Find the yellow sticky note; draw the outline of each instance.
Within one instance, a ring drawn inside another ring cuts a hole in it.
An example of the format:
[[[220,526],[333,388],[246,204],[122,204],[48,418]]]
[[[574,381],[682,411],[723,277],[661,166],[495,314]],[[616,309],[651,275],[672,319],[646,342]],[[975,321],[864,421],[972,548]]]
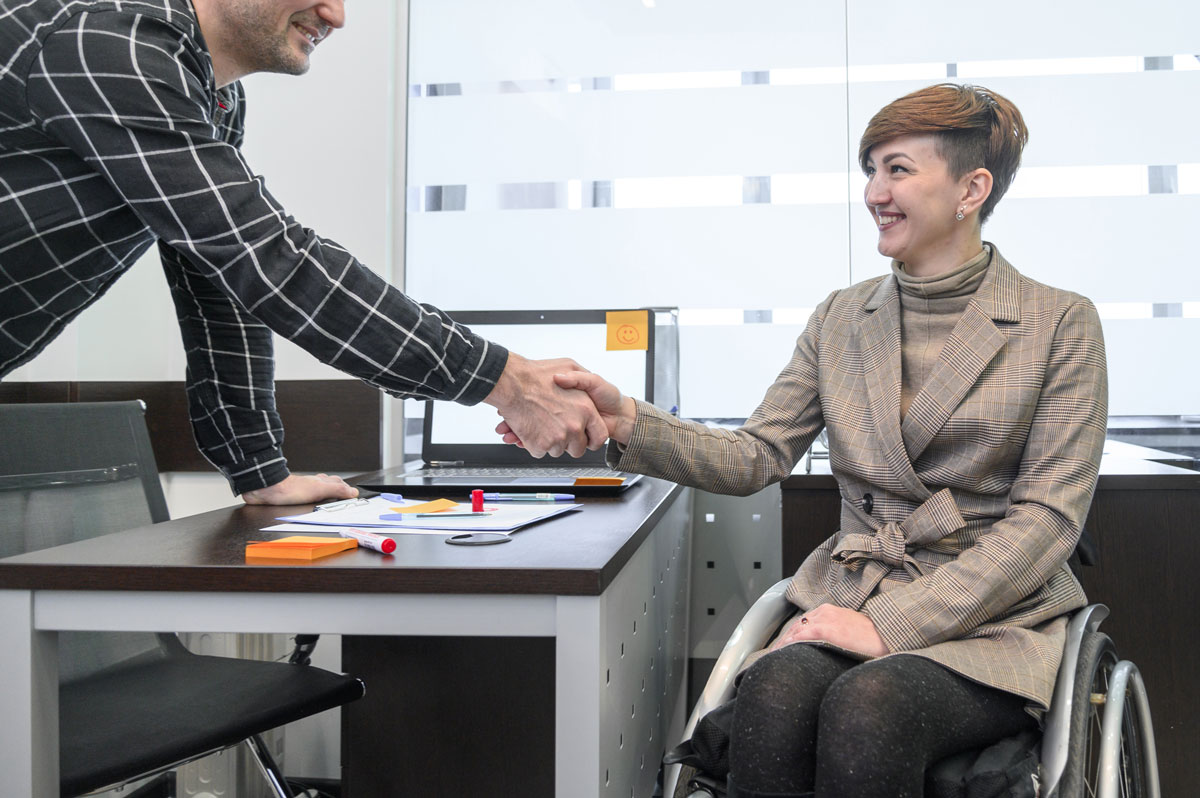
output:
[[[425,513],[438,512],[451,509],[457,507],[458,503],[449,499],[442,498],[420,504],[405,506],[397,506],[389,508],[394,512],[406,514],[413,513]]]
[[[611,311],[606,313],[607,339],[606,349],[610,351],[633,350],[648,350],[648,327],[649,311],[643,310],[634,311]]]

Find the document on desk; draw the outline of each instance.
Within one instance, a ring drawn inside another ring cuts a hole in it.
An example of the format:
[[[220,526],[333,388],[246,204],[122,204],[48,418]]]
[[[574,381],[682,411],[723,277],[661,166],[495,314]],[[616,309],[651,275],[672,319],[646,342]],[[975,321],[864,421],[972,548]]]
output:
[[[483,513],[472,513],[470,503],[443,502],[439,511],[424,512],[423,507],[428,502],[407,500],[402,502],[388,501],[379,495],[370,499],[344,505],[335,510],[315,510],[309,513],[278,518],[282,523],[326,527],[332,532],[338,527],[369,528],[385,534],[407,532],[438,533],[453,533],[487,531],[510,532],[533,523],[579,508],[583,505],[542,502],[526,504],[511,502],[486,504]],[[269,531],[284,531],[270,526]]]
[[[265,527],[260,530],[266,532],[297,533],[311,534],[316,533],[327,534],[339,534],[343,531],[361,530],[369,528],[364,525],[354,526],[333,526],[287,522]],[[369,527],[371,532],[387,535],[395,533],[408,534],[421,534],[440,535],[453,534],[451,530],[435,529],[400,529],[381,527]]]

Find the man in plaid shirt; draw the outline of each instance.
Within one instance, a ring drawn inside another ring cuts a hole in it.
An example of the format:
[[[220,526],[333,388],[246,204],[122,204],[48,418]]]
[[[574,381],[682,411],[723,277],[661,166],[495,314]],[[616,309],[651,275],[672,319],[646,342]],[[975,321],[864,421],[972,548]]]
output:
[[[365,268],[350,253],[293,220],[248,167],[239,149],[246,106],[239,78],[256,71],[304,73],[312,50],[345,20],[342,1],[294,0],[0,0],[0,377],[32,358],[157,241],[187,352],[189,408],[199,447],[248,503],[296,503],[356,495],[354,489],[335,477],[290,475],[281,450],[283,432],[274,404],[272,332],[287,337],[324,362],[395,395],[493,404],[535,456],[599,448],[607,434],[587,395],[552,385],[553,373],[578,367],[571,361],[530,361],[484,340],[431,306],[418,304]]]

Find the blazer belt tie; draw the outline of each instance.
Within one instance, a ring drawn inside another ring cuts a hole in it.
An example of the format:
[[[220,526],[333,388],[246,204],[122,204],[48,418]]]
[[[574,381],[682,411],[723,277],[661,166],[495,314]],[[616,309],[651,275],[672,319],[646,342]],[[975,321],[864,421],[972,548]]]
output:
[[[852,571],[862,568],[870,560],[895,568],[903,566],[914,579],[922,575],[920,566],[910,555],[911,551],[937,541],[956,532],[966,526],[949,489],[942,489],[919,506],[906,518],[899,522],[880,522],[854,508],[843,531],[857,527],[861,531],[848,531],[832,554],[832,559]],[[879,578],[883,577],[884,569],[880,569]]]

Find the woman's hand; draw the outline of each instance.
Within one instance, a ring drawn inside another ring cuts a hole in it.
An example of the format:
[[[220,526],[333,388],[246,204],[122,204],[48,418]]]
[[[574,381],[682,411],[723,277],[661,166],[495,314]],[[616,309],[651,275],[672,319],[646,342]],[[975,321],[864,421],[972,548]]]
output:
[[[572,372],[554,376],[554,382],[561,388],[582,390],[588,394],[608,429],[609,437],[621,444],[627,444],[631,436],[636,416],[636,406],[632,398],[621,394],[618,388],[594,373]]]
[[[790,622],[784,632],[769,646],[772,651],[790,643],[801,641],[824,641],[843,649],[875,657],[889,653],[872,620],[863,613],[829,604],[823,604]]]

